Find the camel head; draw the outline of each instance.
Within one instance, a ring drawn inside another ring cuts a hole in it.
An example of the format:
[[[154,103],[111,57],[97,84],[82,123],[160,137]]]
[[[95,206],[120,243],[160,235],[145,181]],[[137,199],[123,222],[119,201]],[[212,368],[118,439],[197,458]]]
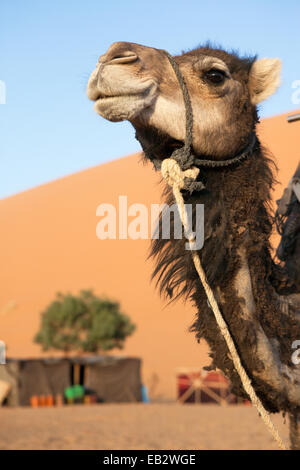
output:
[[[270,59],[240,58],[235,54],[207,46],[198,48],[175,57],[177,63],[186,83],[192,104],[194,124],[193,131],[193,149],[195,154],[221,159],[235,154],[245,147],[254,131],[257,120],[256,105],[274,93],[278,86],[281,63],[279,59]],[[117,42],[112,44],[106,53],[100,57],[96,68],[91,74],[87,88],[87,96],[95,102],[94,108],[97,113],[111,121],[129,120],[137,131],[137,135],[144,148],[157,144],[158,158],[168,157],[174,148],[181,146],[185,138],[185,107],[181,88],[165,51],[128,42]]]

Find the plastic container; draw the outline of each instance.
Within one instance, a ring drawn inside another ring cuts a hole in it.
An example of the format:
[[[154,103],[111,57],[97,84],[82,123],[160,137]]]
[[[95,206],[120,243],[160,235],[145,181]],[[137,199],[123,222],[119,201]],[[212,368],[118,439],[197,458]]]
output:
[[[68,404],[73,404],[74,402],[74,392],[73,387],[68,387],[64,390],[64,394]]]
[[[50,394],[46,396],[46,406],[51,407],[55,406],[54,405],[54,399],[53,395]]]
[[[39,398],[39,406],[44,407],[42,406],[46,406],[46,399],[45,395],[40,395]]]
[[[30,397],[30,403],[31,407],[36,408],[39,406],[39,397],[36,395],[34,395]]]
[[[144,385],[143,384],[141,389],[142,395],[142,402],[145,403],[149,403],[150,400],[149,399],[147,387]]]
[[[55,402],[56,406],[63,406],[64,402],[63,395],[59,393],[57,395],[56,393]]]
[[[92,404],[96,404],[98,400],[97,397],[97,395],[95,394],[91,394],[90,397],[90,403]]]
[[[90,395],[85,395],[84,398],[84,404],[91,404],[91,399]]]
[[[72,387],[73,391],[73,397],[76,403],[82,403],[84,400],[84,387],[80,385],[75,385]]]

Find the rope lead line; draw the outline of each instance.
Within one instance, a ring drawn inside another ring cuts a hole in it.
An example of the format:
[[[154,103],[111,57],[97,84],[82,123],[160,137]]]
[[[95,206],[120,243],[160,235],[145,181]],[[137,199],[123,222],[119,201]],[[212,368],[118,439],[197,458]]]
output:
[[[240,358],[226,323],[223,318],[212,290],[207,282],[205,273],[202,267],[198,253],[193,248],[194,235],[189,235],[187,238],[189,243],[195,268],[198,274],[214,314],[217,323],[225,340],[232,358],[233,363],[240,377],[242,384],[252,403],[257,409],[262,418],[279,447],[283,450],[287,450],[277,430],[272,423],[269,413],[265,410],[252,385],[251,381],[242,365]],[[180,218],[186,234],[191,233],[187,221],[183,197],[181,191],[184,187],[185,178],[190,178],[194,179],[198,176],[199,169],[195,167],[181,172],[179,164],[171,158],[162,161],[161,170],[162,176],[171,187],[179,210]]]

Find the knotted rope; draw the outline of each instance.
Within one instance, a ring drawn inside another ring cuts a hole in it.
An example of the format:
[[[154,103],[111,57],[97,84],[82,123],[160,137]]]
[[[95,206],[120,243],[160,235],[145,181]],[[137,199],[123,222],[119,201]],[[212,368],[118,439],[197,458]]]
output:
[[[178,208],[181,221],[188,240],[194,264],[208,299],[210,305],[215,317],[218,326],[225,340],[230,353],[232,360],[241,380],[242,384],[252,403],[257,409],[263,420],[277,443],[282,450],[287,450],[271,420],[269,414],[265,409],[262,403],[258,397],[242,364],[238,353],[231,335],[226,323],[221,313],[213,292],[206,279],[206,276],[201,264],[197,251],[193,249],[194,237],[186,215],[184,200],[180,190],[185,189],[185,183],[186,179],[194,179],[198,177],[199,169],[195,167],[182,171],[178,163],[173,158],[169,158],[162,161],[161,169],[162,176],[172,189]]]

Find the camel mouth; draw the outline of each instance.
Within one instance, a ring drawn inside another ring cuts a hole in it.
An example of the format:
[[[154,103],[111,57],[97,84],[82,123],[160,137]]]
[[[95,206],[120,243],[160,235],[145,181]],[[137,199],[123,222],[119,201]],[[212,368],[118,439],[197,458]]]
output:
[[[110,99],[124,99],[128,98],[129,99],[142,96],[146,93],[145,92],[143,93],[129,93],[123,94],[107,95],[100,93],[99,94],[93,101],[98,102]]]
[[[153,97],[157,89],[157,85],[154,81],[150,81],[152,82],[145,85],[147,86],[143,86],[136,89],[124,90],[124,92],[118,92],[118,90],[115,92],[107,92],[102,89],[102,90],[97,87],[88,88],[88,96],[91,100],[95,102],[102,101],[109,99],[135,99],[133,98],[143,99],[147,100],[148,97]]]
[[[144,110],[152,105],[156,97],[156,93],[157,85],[153,82],[148,83],[142,87],[133,87],[130,89],[124,89],[118,90],[119,87],[110,86],[108,90],[104,87],[101,89],[94,88],[94,91],[89,93],[89,97],[94,101],[94,110],[103,117],[113,122],[117,122],[126,120],[131,121]]]

